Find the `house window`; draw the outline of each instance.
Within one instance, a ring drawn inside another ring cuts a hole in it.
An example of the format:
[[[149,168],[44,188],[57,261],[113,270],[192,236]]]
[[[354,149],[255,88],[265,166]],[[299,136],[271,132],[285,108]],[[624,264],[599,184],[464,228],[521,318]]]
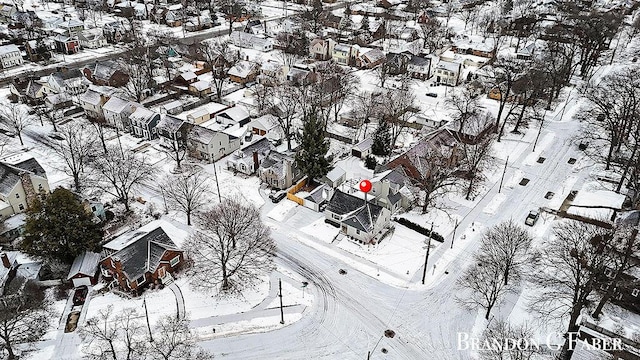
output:
[[[610,278],[612,278],[616,275],[614,273],[610,268],[606,268],[604,272],[604,275]]]
[[[633,297],[638,297],[638,296],[640,293],[640,289],[633,289],[632,293],[631,293]]]
[[[40,184],[38,185],[38,189],[40,192],[43,191],[43,186],[44,185]]]
[[[360,230],[356,230],[356,234],[360,235],[358,234],[360,234]]]
[[[91,210],[92,208],[92,212],[95,212],[96,211],[96,207],[94,206],[92,206]]]
[[[24,210],[24,205],[23,204],[19,204],[19,210]]]
[[[170,260],[170,266],[173,267],[177,265],[180,261],[180,256],[178,255],[176,256]]]
[[[16,193],[16,198],[20,198],[20,197],[19,193]]]
[[[163,278],[165,277],[166,273],[165,267],[160,267],[158,271],[158,277]]]
[[[145,274],[144,274],[136,280],[137,285],[139,286],[144,283],[146,279]]]

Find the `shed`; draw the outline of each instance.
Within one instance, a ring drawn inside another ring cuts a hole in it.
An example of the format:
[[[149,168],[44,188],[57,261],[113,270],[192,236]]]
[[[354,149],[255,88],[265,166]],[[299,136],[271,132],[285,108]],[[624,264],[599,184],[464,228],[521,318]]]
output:
[[[98,278],[98,265],[101,259],[101,255],[93,252],[84,252],[75,258],[70,270],[67,280],[72,280],[74,287],[78,287],[82,285],[96,285]]]
[[[352,151],[352,155],[359,158],[363,159],[367,157],[367,156],[371,154],[371,149],[373,142],[372,138],[368,138],[363,140],[357,144],[353,146]]]

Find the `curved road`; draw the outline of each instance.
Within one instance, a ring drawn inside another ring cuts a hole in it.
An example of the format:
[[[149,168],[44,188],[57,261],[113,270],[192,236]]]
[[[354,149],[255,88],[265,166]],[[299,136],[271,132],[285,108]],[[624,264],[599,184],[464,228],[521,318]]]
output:
[[[315,241],[320,246],[335,247],[313,239],[298,230],[300,226],[293,221],[274,222],[267,219],[278,245],[277,263],[304,276],[310,283],[309,289],[315,297],[314,305],[306,311],[302,319],[284,328],[274,331],[206,341],[200,344],[217,355],[224,354],[226,358],[251,359],[366,359],[368,350],[372,352],[371,359],[424,359],[441,360],[470,359],[470,352],[457,350],[457,332],[472,332],[477,313],[460,308],[455,301],[456,294],[455,280],[462,272],[469,258],[477,248],[477,242],[460,242],[455,245],[466,247],[456,259],[447,266],[449,274],[430,286],[420,287],[416,285],[421,274],[420,269],[406,288],[398,288],[382,283],[373,277],[350,268],[347,264],[303,242]],[[532,144],[513,140],[502,193],[506,196],[495,215],[482,212],[498,191],[498,181],[489,189],[487,195],[472,208],[459,207],[457,212],[461,217],[458,235],[473,222],[487,227],[511,217],[518,222],[523,221],[529,210],[545,205],[549,200],[543,198],[547,191],[554,191],[558,197],[572,189],[561,187],[569,175],[577,176],[577,187],[586,179],[586,169],[566,163],[571,156],[579,160],[583,156],[569,138],[575,131],[577,124],[572,122],[555,122],[549,113],[535,156],[531,154]],[[440,258],[450,247],[451,234],[447,234],[445,243],[431,256],[429,266]],[[510,184],[513,177],[519,178],[519,173],[531,180],[526,186]],[[539,237],[549,229],[540,221],[532,231]],[[514,302],[497,309],[493,313],[509,315]],[[385,329],[392,329],[397,333],[393,339],[382,336]],[[274,206],[268,201],[263,208],[264,215]],[[543,163],[536,163],[537,156],[547,157]],[[340,268],[348,269],[346,275],[338,274]],[[298,237],[307,237],[302,242]]]

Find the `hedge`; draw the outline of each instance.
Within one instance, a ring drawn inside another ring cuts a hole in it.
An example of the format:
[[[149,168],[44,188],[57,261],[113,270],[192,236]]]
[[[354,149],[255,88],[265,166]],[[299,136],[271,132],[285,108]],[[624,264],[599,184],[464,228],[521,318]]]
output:
[[[394,221],[398,222],[398,223],[423,235],[428,236],[437,241],[443,243],[444,241],[444,237],[435,231],[431,234],[430,229],[427,229],[418,224],[415,223],[405,218],[395,218]]]

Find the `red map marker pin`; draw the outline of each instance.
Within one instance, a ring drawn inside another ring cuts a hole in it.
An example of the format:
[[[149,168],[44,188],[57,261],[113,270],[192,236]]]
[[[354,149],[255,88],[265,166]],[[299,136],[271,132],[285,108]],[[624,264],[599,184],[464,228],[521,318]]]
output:
[[[371,191],[372,187],[372,185],[370,181],[365,179],[366,180],[362,180],[359,184],[359,187],[362,192],[367,193]]]

